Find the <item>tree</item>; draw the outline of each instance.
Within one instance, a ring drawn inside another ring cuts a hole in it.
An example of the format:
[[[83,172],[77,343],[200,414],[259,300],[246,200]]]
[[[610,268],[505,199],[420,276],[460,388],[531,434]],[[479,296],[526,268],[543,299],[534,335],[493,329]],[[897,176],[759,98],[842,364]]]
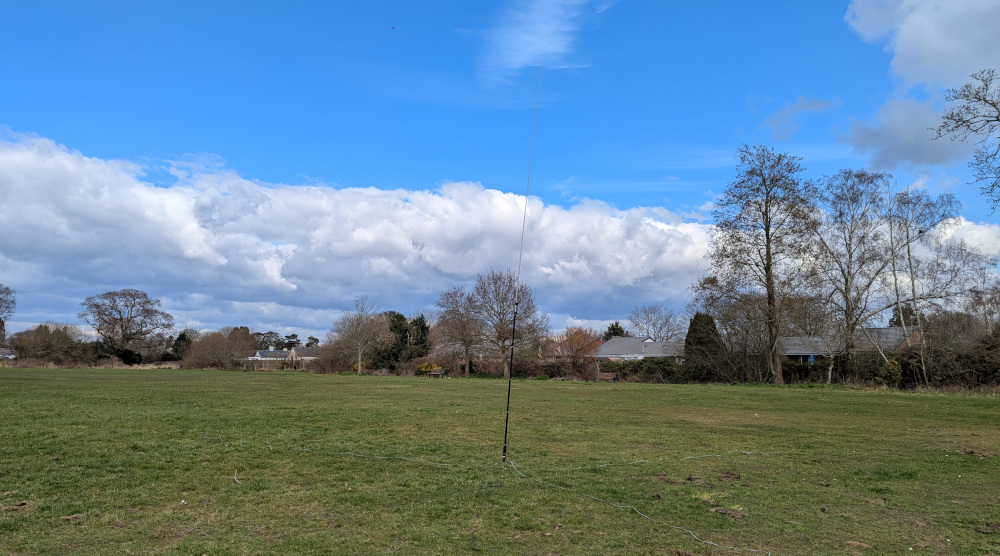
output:
[[[72,364],[93,364],[96,352],[83,342],[84,334],[74,325],[66,325],[54,323],[48,323],[40,325],[33,329],[26,330],[12,334],[10,340],[10,344],[20,360],[40,360],[57,365]]]
[[[330,340],[337,343],[351,354],[357,362],[357,373],[363,372],[364,357],[366,352],[389,334],[385,315],[365,296],[355,296],[353,309],[345,311],[344,315],[334,322],[330,334]]]
[[[250,332],[247,326],[227,327],[220,330],[202,335],[193,341],[189,350],[183,361],[185,367],[192,368],[215,368],[228,369],[241,367],[248,356],[252,355],[257,349],[257,339]]]
[[[284,336],[284,343],[285,349],[291,349],[300,345],[301,345],[301,341],[296,333]]]
[[[657,342],[675,341],[679,339],[685,331],[680,317],[673,311],[661,305],[643,305],[634,308],[627,317],[634,333],[640,337],[647,337]]]
[[[6,341],[6,322],[14,312],[16,305],[15,291],[7,286],[0,284],[0,345],[4,345]]]
[[[967,310],[971,313],[977,315],[983,322],[987,335],[992,335],[995,327],[1000,317],[1000,281],[993,272],[986,272],[986,268],[981,268],[975,277],[974,285],[970,289],[966,304]],[[996,267],[996,261],[989,261],[991,267]]]
[[[305,347],[310,348],[319,346],[320,340],[317,338],[312,336],[308,336],[307,339],[307,343],[306,341]]]
[[[159,309],[161,302],[150,298],[147,293],[136,289],[123,289],[89,297],[80,305],[84,308],[77,316],[92,326],[108,345],[118,353],[122,353],[138,348],[137,344],[157,332],[171,329],[173,325],[173,316]]]
[[[725,358],[726,348],[714,320],[708,313],[696,312],[691,318],[684,342],[684,370],[688,378],[695,380],[708,380],[718,375],[718,363]]]
[[[936,129],[937,138],[948,136],[953,140],[958,139],[965,141],[972,139],[979,144],[969,164],[977,183],[982,183],[982,191],[994,211],[1000,203],[1000,83],[997,69],[983,69],[971,75],[973,82],[967,83],[957,89],[949,89],[945,95],[946,101],[961,103],[947,110],[943,116],[941,125]]]
[[[183,360],[191,350],[193,342],[194,342],[200,337],[200,333],[196,330],[188,328],[182,330],[173,341],[172,350],[175,360]]]
[[[483,341],[500,359],[504,367],[504,378],[509,378],[510,368],[506,365],[508,348],[523,349],[531,345],[538,345],[546,334],[548,326],[548,317],[537,309],[531,288],[516,277],[510,270],[498,271],[492,269],[486,274],[477,274],[473,292],[474,300],[474,313],[484,327]]]
[[[838,316],[844,350],[849,359],[855,355],[855,333],[862,324],[887,308],[884,288],[886,273],[893,261],[892,248],[887,226],[890,221],[888,200],[891,186],[889,174],[845,169],[822,180],[818,187],[819,225],[811,228],[813,235],[811,264],[821,296],[829,301]]]
[[[892,282],[897,312],[903,313],[902,303],[911,303],[916,327],[920,334],[919,365],[924,383],[929,385],[920,303],[956,297],[965,291],[964,279],[973,277],[964,273],[981,257],[961,242],[942,240],[940,231],[958,216],[960,204],[952,195],[945,194],[934,198],[924,190],[907,189],[895,194],[891,205],[889,229],[892,258]],[[930,252],[923,256],[913,250],[919,243]],[[903,321],[902,326],[905,335],[909,335],[907,322]],[[903,289],[907,284],[909,291]]]
[[[371,364],[376,368],[384,368],[394,372],[398,372],[400,364],[425,355],[429,352],[429,345],[428,336],[429,328],[422,314],[409,320],[403,315],[395,311],[388,311],[382,314],[388,325],[388,334],[379,342],[368,351],[371,358]]]
[[[886,325],[890,327],[913,327],[917,321],[916,313],[911,303],[905,303],[898,306],[893,306],[891,318]]]
[[[273,331],[269,331],[264,333],[260,332],[251,333],[257,344],[257,349],[262,350],[285,350],[285,340],[281,335]]]
[[[727,187],[713,212],[716,227],[711,241],[709,256],[719,284],[725,284],[724,289],[738,295],[754,291],[761,293],[763,302],[759,309],[767,329],[768,341],[767,350],[771,379],[778,384],[783,383],[782,360],[778,345],[781,329],[781,305],[783,296],[796,288],[803,278],[802,261],[807,243],[806,238],[813,224],[813,197],[809,187],[803,185],[798,176],[803,171],[799,158],[761,146],[752,147],[745,145],[738,151],[737,177]]]
[[[576,326],[571,326],[554,338],[554,343],[558,346],[563,355],[569,362],[574,374],[587,376],[587,364],[595,359],[600,346],[604,341],[600,333],[593,329]]]
[[[441,344],[458,346],[463,354],[465,376],[470,376],[471,353],[475,346],[481,344],[484,326],[475,310],[476,302],[474,295],[466,291],[460,286],[456,286],[442,292],[434,304],[440,311],[435,323],[435,330]]]
[[[603,340],[606,341],[610,340],[613,337],[626,337],[631,335],[617,320],[615,322],[609,325],[607,329],[603,334]]]

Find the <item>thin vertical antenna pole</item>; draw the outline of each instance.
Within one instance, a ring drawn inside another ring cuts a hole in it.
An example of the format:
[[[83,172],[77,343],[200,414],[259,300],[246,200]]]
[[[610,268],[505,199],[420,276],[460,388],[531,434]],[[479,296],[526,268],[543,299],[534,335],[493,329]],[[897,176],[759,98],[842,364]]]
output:
[[[515,298],[511,332],[511,341],[508,366],[508,384],[505,419],[504,437],[501,464],[506,463],[508,447],[508,438],[510,407],[511,389],[513,370],[514,348],[516,333],[516,325],[520,293],[520,275],[524,244],[527,211],[530,191],[530,184],[535,136],[539,106],[541,80],[543,69],[543,63],[541,63],[538,82],[530,148],[529,153],[529,162],[520,242],[516,277],[514,284],[514,294]]]

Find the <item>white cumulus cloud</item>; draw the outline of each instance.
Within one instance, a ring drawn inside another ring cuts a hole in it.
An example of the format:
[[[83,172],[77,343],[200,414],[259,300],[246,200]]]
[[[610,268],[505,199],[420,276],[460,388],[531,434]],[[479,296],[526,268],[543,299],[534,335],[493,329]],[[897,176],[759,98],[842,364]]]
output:
[[[930,141],[929,127],[936,128],[940,123],[940,114],[933,109],[933,102],[942,101],[944,89],[958,87],[968,81],[971,74],[981,69],[997,67],[1000,62],[1000,33],[996,30],[1000,17],[1000,2],[993,0],[853,0],[844,18],[864,41],[882,44],[891,55],[891,73],[899,79],[900,89],[881,109],[875,121],[856,123],[845,139],[859,152],[870,154],[874,163],[883,168],[935,165],[968,155],[969,149],[949,141]],[[912,96],[915,90],[931,94],[931,101],[917,100]]]
[[[161,187],[145,181],[141,165],[91,157],[40,137],[16,135],[0,141],[0,238],[0,282],[17,289],[19,304],[13,327],[49,320],[72,321],[84,297],[127,286],[145,290],[176,317],[179,325],[206,328],[245,324],[256,330],[321,334],[356,294],[368,295],[383,308],[410,314],[430,311],[439,292],[453,285],[471,285],[476,274],[494,268],[516,268],[525,197],[470,183],[449,183],[427,190],[345,188],[257,183],[217,165],[173,164],[174,183]],[[654,302],[683,306],[691,283],[706,270],[704,256],[711,228],[660,208],[617,209],[598,201],[586,201],[566,209],[530,198],[521,277],[533,287],[541,307],[568,322],[620,319],[636,304]]]

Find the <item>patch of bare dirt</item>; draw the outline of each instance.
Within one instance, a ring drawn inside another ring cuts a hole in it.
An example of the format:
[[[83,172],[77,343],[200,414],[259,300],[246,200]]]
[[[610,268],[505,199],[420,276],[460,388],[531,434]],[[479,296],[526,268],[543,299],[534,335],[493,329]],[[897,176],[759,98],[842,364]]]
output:
[[[983,459],[989,455],[985,452],[967,447],[959,450],[960,453],[968,455],[973,455]]]
[[[72,515],[66,516],[62,516],[61,519],[65,521],[76,521],[82,519],[86,517],[86,513],[78,513]]]
[[[720,476],[720,480],[730,481],[741,480],[741,475],[737,473],[729,472],[723,472]]]
[[[1000,533],[1000,522],[996,522],[992,523],[988,523],[976,529],[977,532],[983,534],[991,534]]]
[[[697,554],[693,552],[685,550],[679,549],[675,549],[671,552],[672,556],[697,556]]]
[[[659,472],[654,476],[659,480],[665,482],[669,484],[685,484],[684,482],[679,480],[668,477],[666,475],[664,472]]]
[[[8,506],[3,506],[0,511],[21,512],[29,511],[35,507],[35,503],[31,501],[22,501],[15,504]]]
[[[719,514],[738,519],[743,519],[745,516],[745,514],[739,511],[728,508],[716,507],[708,510],[713,513],[719,513]]]
[[[865,543],[856,541],[846,541],[845,544],[856,547],[864,549],[870,549],[873,548],[869,545]]]
[[[686,481],[692,482],[697,484],[704,485],[709,487],[713,487],[717,486],[708,482],[703,479],[691,476],[686,477]]]

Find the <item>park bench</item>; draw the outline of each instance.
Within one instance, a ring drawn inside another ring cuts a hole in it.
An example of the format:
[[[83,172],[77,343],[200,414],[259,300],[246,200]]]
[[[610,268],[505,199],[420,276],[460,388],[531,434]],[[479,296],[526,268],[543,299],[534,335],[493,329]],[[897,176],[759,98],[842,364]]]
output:
[[[427,372],[427,376],[434,378],[432,377],[442,378],[445,374],[446,371],[443,369],[439,369],[435,370],[431,370]]]
[[[617,373],[613,372],[597,372],[595,376],[595,381],[599,381],[603,380],[612,382],[616,382],[617,378]]]

